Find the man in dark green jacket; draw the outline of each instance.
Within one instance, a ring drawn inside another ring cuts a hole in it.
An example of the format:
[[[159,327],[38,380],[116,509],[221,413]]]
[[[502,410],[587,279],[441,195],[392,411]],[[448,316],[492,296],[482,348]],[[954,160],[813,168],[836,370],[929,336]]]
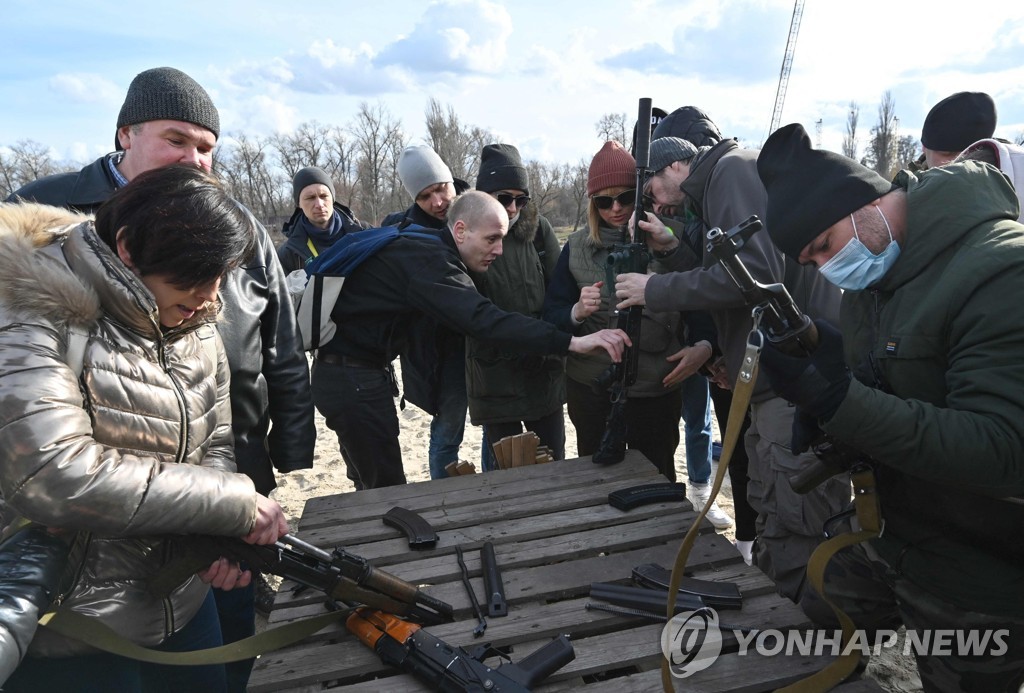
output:
[[[874,466],[884,525],[881,537],[840,552],[830,564],[825,577],[826,592],[864,629],[894,628],[901,623],[919,635],[932,634],[932,645],[914,648],[925,690],[1015,691],[1024,679],[1024,505],[1024,329],[1019,306],[1024,292],[1024,227],[1017,222],[1018,203],[1013,189],[998,169],[971,161],[914,174],[902,171],[892,184],[848,158],[813,148],[805,130],[796,123],[773,133],[759,155],[758,170],[768,192],[767,225],[777,246],[801,263],[817,265],[823,276],[844,289],[840,332],[819,321],[820,345],[808,358],[792,358],[766,348],[761,361],[777,393],[799,406],[793,446],[804,447],[824,433]],[[939,631],[957,631],[949,647],[935,646]],[[973,631],[982,645],[966,649],[957,643]]]

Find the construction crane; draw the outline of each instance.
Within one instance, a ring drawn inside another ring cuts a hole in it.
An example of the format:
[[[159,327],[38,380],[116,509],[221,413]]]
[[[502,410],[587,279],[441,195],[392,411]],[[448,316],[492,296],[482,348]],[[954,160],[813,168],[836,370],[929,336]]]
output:
[[[771,123],[768,134],[772,133],[779,127],[790,73],[803,10],[804,0],[795,0],[787,42],[781,68]]]

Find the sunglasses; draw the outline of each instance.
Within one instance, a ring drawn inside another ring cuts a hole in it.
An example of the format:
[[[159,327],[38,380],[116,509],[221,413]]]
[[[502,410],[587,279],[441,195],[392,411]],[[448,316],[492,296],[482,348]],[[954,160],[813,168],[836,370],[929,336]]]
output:
[[[636,197],[636,193],[633,189],[624,191],[616,196],[602,195],[596,195],[591,198],[598,209],[605,210],[612,208],[615,202],[619,203],[620,207],[628,207],[634,205]]]
[[[502,206],[508,208],[514,201],[516,209],[522,209],[532,199],[527,195],[514,196],[508,193],[498,193],[495,197]]]

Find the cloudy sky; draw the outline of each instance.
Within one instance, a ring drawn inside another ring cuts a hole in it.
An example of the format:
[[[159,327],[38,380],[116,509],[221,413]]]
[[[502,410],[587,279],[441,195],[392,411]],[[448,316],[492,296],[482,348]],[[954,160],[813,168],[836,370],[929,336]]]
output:
[[[649,96],[659,108],[699,105],[715,119],[723,133],[755,147],[767,136],[793,9],[792,0],[565,0],[518,0],[512,4],[489,0],[272,2],[261,0],[179,0],[169,3],[62,0],[6,0],[0,34],[0,146],[28,138],[49,145],[56,157],[87,161],[111,149],[117,113],[130,80],[143,69],[169,64],[190,74],[210,92],[221,113],[222,133],[271,134],[311,120],[340,125],[351,121],[361,102],[380,103],[401,122],[412,143],[423,142],[425,105],[431,96],[454,108],[464,123],[483,127],[521,148],[525,158],[552,161],[588,160],[600,146],[594,125],[604,113],[636,114],[638,97]],[[808,0],[804,7],[781,123],[801,121],[816,138],[815,122],[821,120],[821,146],[838,151],[851,100],[859,104],[862,146],[884,91],[892,91],[902,134],[917,135],[929,106],[956,90],[983,90],[994,96],[1000,113],[997,135],[1012,138],[1024,131],[1024,3],[999,0],[909,2]]]

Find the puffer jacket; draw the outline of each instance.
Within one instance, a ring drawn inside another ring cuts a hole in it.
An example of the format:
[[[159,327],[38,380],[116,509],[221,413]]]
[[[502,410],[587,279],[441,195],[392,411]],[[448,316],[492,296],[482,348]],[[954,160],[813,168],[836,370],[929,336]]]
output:
[[[250,260],[226,276],[220,289],[223,303],[220,331],[228,355],[231,372],[232,425],[235,437],[235,455],[240,471],[251,477],[260,493],[267,494],[276,486],[274,468],[282,473],[311,468],[316,434],[308,367],[295,320],[295,314],[275,248],[263,226],[257,223],[257,249]],[[118,154],[107,154],[78,171],[47,176],[24,186],[9,197],[7,201],[37,202],[91,214],[112,195],[116,187],[109,170],[108,160]]]
[[[28,648],[37,629],[38,620],[58,593],[68,556],[68,545],[60,538],[40,526],[28,526],[15,533],[0,545],[0,687],[17,667]]]
[[[179,327],[162,331],[153,295],[98,237],[91,223],[62,210],[36,205],[0,205],[0,491],[6,504],[23,517],[46,526],[76,531],[86,544],[77,579],[59,607],[95,617],[138,644],[154,646],[187,624],[204,600],[208,587],[193,576],[162,600],[147,594],[146,581],[160,570],[168,549],[157,535],[199,533],[241,536],[250,531],[256,516],[256,493],[251,479],[234,472],[227,360],[214,327],[217,306],[201,311]],[[90,651],[86,644],[61,638],[43,628],[34,639],[30,654],[56,658]],[[67,330],[75,325],[88,333],[80,378],[67,363]],[[212,361],[206,339],[216,339],[217,364]]]

